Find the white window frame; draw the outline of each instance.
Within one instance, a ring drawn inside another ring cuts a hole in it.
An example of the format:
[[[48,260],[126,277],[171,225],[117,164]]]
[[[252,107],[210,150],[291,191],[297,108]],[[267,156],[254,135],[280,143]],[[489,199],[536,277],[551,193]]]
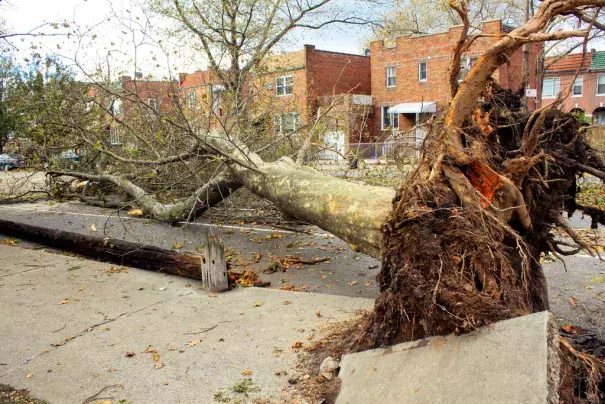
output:
[[[293,78],[292,74],[287,76],[281,76],[276,78],[276,96],[281,97],[289,96],[293,94]],[[290,81],[288,85],[288,80]]]
[[[159,102],[157,98],[153,97],[148,99],[148,104],[154,111],[159,112]]]
[[[387,112],[390,107],[391,106],[384,106],[382,107],[381,108],[381,128],[383,131],[388,130],[399,130],[399,114],[391,113]],[[389,126],[385,125],[385,114],[389,114]]]
[[[120,142],[120,138],[118,128],[110,128],[109,131],[110,144],[114,146],[117,146],[121,144]]]
[[[427,61],[422,61],[418,63],[418,81],[421,82],[426,82],[428,78],[428,65]],[[422,78],[422,65],[424,65],[424,78]]]
[[[117,99],[113,101],[111,107],[111,111],[113,116],[117,116],[123,113],[123,102],[121,99]]]
[[[547,77],[543,79],[542,88],[542,98],[547,99],[551,99],[556,98],[558,94],[560,91],[560,78],[558,77]],[[552,94],[545,93],[546,83],[548,81],[552,81]]]
[[[476,62],[477,62],[478,58],[477,56],[473,56],[471,57],[465,57],[461,58],[461,65],[464,63],[464,67],[461,66],[458,80],[460,82],[464,81],[472,69]],[[463,72],[464,72],[464,76],[462,77]]]
[[[188,105],[190,109],[195,109],[197,106],[197,93],[194,91],[192,91],[188,93]]]
[[[294,132],[300,128],[300,115],[295,112],[289,112],[291,113],[276,114],[273,121],[274,131],[275,135],[280,136],[286,135]],[[286,117],[290,116],[293,120],[293,127],[291,130],[289,129],[286,130],[284,127],[286,122]]]
[[[605,92],[603,93],[599,93],[599,80],[601,80],[601,78],[604,82],[603,81],[602,85],[605,85],[605,74],[597,74],[596,87],[596,95],[599,96],[605,96]]]
[[[575,80],[572,87],[572,98],[575,97],[582,97],[583,95],[583,77],[582,75],[578,75]],[[575,94],[575,90],[577,86],[578,87],[580,88],[580,92],[579,94]]]
[[[395,88],[396,86],[396,67],[392,66],[390,66],[385,68],[386,80],[386,87],[389,88]],[[390,84],[389,80],[392,79],[392,84]],[[391,73],[393,74],[388,74]]]

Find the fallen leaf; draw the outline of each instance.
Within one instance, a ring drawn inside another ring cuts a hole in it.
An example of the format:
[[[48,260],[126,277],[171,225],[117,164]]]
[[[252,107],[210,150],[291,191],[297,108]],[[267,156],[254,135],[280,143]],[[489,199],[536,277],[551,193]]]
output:
[[[69,302],[69,300],[68,299],[64,299],[64,300],[60,302],[61,305],[68,304]]]
[[[281,288],[283,290],[290,291],[294,289],[294,285],[290,284],[286,285]]]
[[[185,244],[184,242],[180,242],[182,243],[178,243],[174,244],[172,248],[175,250],[179,250],[183,248]]]
[[[240,373],[244,376],[250,376],[252,373],[253,372],[249,369],[247,369],[243,371]]]
[[[116,371],[118,369],[114,368],[110,368],[106,371],[112,373]]]
[[[167,289],[167,287],[163,287],[159,288],[159,291],[163,291]]]
[[[135,209],[128,211],[127,214],[133,216],[141,216],[143,215],[143,211],[140,209]]]
[[[356,285],[359,283],[356,281],[352,281],[347,283],[349,284],[347,285],[352,286]]]
[[[26,378],[31,379],[33,376],[33,374],[28,374],[27,373]]]
[[[92,223],[90,224],[89,225],[89,226],[91,230],[91,231],[96,232],[97,230],[96,226],[94,226],[96,225]]]
[[[167,385],[170,383],[167,381],[166,381],[162,384]]]
[[[575,307],[577,305],[577,301],[574,297],[570,297],[569,300],[570,304]]]
[[[190,342],[186,345],[189,347],[191,347],[196,346],[200,344],[201,340],[197,339],[198,340],[194,340],[188,341]]]
[[[288,305],[292,303],[291,301],[287,300],[286,299],[283,303],[284,305]]]
[[[568,324],[561,327],[561,329],[565,332],[569,334],[573,334],[575,335],[579,334],[582,330],[581,329],[570,324]]]
[[[321,317],[322,315],[320,310],[317,310],[316,313],[315,313],[317,317]]]
[[[164,363],[160,361],[157,361],[155,365],[155,368],[158,369],[159,369],[164,367]]]
[[[135,356],[135,353],[133,352],[126,352],[125,355],[125,357],[131,357]]]
[[[254,303],[253,307],[260,307],[264,304],[262,302],[258,301]]]
[[[296,341],[292,344],[292,348],[301,348],[303,346],[303,342],[301,341]]]
[[[160,360],[160,356],[157,352],[153,352],[153,360],[157,362],[161,361]]]
[[[213,298],[217,297],[218,295],[214,293],[208,293],[208,297]]]

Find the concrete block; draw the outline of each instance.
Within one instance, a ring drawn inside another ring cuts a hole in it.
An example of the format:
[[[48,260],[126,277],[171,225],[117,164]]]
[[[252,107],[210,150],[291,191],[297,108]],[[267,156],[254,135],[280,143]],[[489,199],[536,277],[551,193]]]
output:
[[[423,404],[447,403],[452,404],[512,404],[555,404],[559,402],[558,392],[560,361],[557,353],[558,343],[557,326],[548,311],[497,323],[462,336],[434,337],[393,346],[386,349],[377,349],[343,356],[339,375],[342,379],[342,388],[336,404],[388,403]]]

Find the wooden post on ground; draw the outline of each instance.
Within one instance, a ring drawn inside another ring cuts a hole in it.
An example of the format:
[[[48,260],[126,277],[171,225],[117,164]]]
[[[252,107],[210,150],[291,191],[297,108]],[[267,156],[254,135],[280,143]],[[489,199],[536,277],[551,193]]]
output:
[[[31,225],[23,223],[0,219],[0,234],[11,236],[33,241],[48,246],[76,253],[86,257],[97,259],[120,265],[149,270],[202,280],[204,289],[211,292],[223,292],[228,290],[228,283],[226,263],[224,249],[221,243],[207,236],[206,245],[207,250],[205,255],[173,251],[153,246],[117,239],[103,238],[90,235]]]
[[[226,261],[223,243],[206,233],[206,253],[202,259],[202,280],[204,289],[211,292],[223,292],[228,290],[228,281]]]

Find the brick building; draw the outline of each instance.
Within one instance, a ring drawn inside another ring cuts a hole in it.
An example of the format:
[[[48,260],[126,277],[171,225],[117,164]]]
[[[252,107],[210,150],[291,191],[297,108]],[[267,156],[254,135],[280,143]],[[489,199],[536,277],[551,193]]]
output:
[[[577,111],[585,114],[597,125],[605,126],[605,51],[598,52],[593,50],[583,58],[581,53],[569,54],[562,57],[548,57],[545,62],[546,71],[544,75],[542,87],[542,101],[545,106],[553,101],[560,91],[572,85],[572,80],[579,67],[579,73],[573,84],[572,92],[563,102],[559,109],[568,112]]]
[[[179,83],[181,104],[183,111],[194,131],[206,131],[210,130],[218,125],[219,121],[225,117],[224,103],[225,89],[217,75],[211,70],[199,71],[189,74],[183,73],[179,74]]]
[[[305,45],[302,50],[273,56],[264,63],[254,83],[254,90],[263,96],[256,97],[256,108],[271,117],[271,125],[275,134],[280,135],[286,134],[306,125],[313,125],[318,115],[322,117],[321,123],[326,132],[324,139],[328,145],[342,155],[346,153],[349,141],[356,141],[361,136],[367,136],[371,131],[367,117],[371,103],[371,91],[370,58],[366,56],[318,50],[312,45]]]
[[[462,27],[456,26],[443,33],[417,36],[400,36],[391,41],[379,40],[371,43],[372,94],[374,102],[374,110],[373,135],[376,140],[402,139],[417,147],[424,136],[422,128],[409,132],[418,123],[422,123],[433,114],[443,111],[451,100],[448,73],[454,47],[460,36]],[[461,64],[460,80],[464,79],[475,62],[486,49],[498,41],[499,37],[512,29],[499,21],[490,21],[483,24],[481,33],[487,36],[478,38],[464,55]],[[510,62],[502,65],[492,76],[502,87],[520,91],[522,84],[522,50],[518,50],[510,59]],[[541,44],[530,45],[529,88],[536,88],[537,78],[541,69],[539,56],[543,48]],[[528,106],[531,110],[536,109],[535,99],[529,99]]]

